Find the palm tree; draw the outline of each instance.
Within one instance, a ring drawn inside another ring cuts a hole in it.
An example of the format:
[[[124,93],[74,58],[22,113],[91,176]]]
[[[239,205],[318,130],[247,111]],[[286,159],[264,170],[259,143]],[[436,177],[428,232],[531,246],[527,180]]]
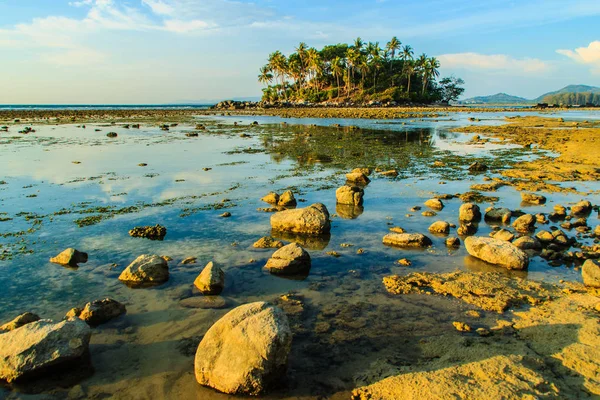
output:
[[[386,50],[390,53],[391,57],[390,66],[390,73],[391,75],[394,60],[397,50],[398,52],[401,48],[401,42],[394,36],[386,45]],[[393,85],[393,77],[392,79],[392,87]]]
[[[348,78],[347,80],[348,88],[347,92],[349,93],[352,88],[352,84],[354,76],[354,69],[358,62],[359,56],[360,58],[360,54],[357,49],[352,48],[348,48],[346,55],[346,62],[348,71]]]
[[[361,74],[361,90],[364,91],[365,76],[368,74],[369,66],[367,57],[363,55],[363,56],[360,57],[358,66]]]
[[[267,87],[269,83],[273,81],[273,75],[271,70],[267,64],[260,69],[260,73],[258,76],[258,81],[262,83],[267,85]]]
[[[407,94],[411,93],[410,92],[411,80],[411,78],[415,71],[415,66],[413,61],[412,60],[408,60],[405,64],[405,65],[404,69],[407,76]]]
[[[309,72],[310,80],[313,81],[317,74],[316,74],[318,63],[319,65],[320,57],[318,51],[314,48],[311,47],[307,52],[306,57],[307,61],[306,59],[307,68]]]
[[[423,72],[423,85],[422,94],[426,92],[427,85],[430,79],[434,79],[439,76],[439,72],[438,68],[440,67],[440,63],[435,57],[431,57],[426,59],[424,63]]]
[[[344,69],[342,63],[342,59],[338,56],[337,56],[332,60],[331,65],[331,70],[333,74],[333,75],[336,79],[337,87],[337,98],[339,98],[340,90],[340,85],[339,80],[340,76],[344,74]]]
[[[304,80],[306,60],[306,52],[308,47],[307,47],[306,43],[302,42],[301,41],[296,49],[295,49],[300,59],[300,67],[301,73],[300,80],[302,81]],[[301,89],[301,84],[300,87]]]
[[[269,56],[269,62],[268,64],[270,69],[280,78],[281,82],[281,87],[283,91],[285,99],[287,100],[287,94],[285,86],[285,75],[288,69],[286,56],[279,51],[276,51]]]
[[[357,37],[354,42],[354,47],[358,52],[362,52],[362,49],[364,45],[364,43],[360,37]]]
[[[402,50],[402,53],[403,65],[401,74],[404,75],[406,71],[405,70],[409,63],[412,62],[414,53],[412,47],[409,45],[405,45]]]

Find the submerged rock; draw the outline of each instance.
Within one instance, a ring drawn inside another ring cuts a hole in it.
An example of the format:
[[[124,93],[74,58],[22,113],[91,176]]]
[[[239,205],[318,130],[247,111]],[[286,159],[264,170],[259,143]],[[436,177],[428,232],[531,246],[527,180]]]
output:
[[[255,248],[280,248],[284,246],[283,242],[280,241],[273,238],[269,236],[266,236],[261,238],[253,244],[254,249]]]
[[[316,203],[308,207],[282,211],[276,213],[272,215],[270,220],[272,229],[278,231],[284,231],[311,234],[319,234],[328,233],[330,229],[329,213],[326,207],[320,203]]]
[[[297,202],[293,193],[294,192],[287,190],[289,191],[284,192],[279,198],[277,204],[279,206],[287,207],[292,206],[296,206]]]
[[[585,286],[596,288],[600,288],[600,265],[596,264],[593,260],[587,260],[582,267],[582,276]]]
[[[298,275],[308,273],[311,267],[311,259],[309,253],[296,243],[291,243],[274,252],[270,259],[266,263],[265,268],[273,274],[280,275]]]
[[[545,204],[546,200],[546,196],[540,195],[533,193],[527,193],[523,192],[524,193],[521,193],[522,202],[524,203],[541,205],[539,204]]]
[[[195,287],[199,289],[203,294],[208,295],[217,295],[221,293],[224,287],[225,281],[225,275],[221,268],[217,267],[211,260],[205,267],[199,275],[194,282]]]
[[[460,239],[457,237],[450,237],[445,240],[445,245],[450,248],[456,248],[460,247]]]
[[[29,323],[19,328],[0,335],[0,380],[11,382],[48,368],[62,365],[80,358],[89,351],[89,343],[91,331],[88,325],[79,319],[71,319],[66,321],[55,323],[49,320],[41,320]]]
[[[534,230],[535,228],[536,219],[533,215],[529,214],[524,214],[515,220],[512,225],[518,232],[526,233]]]
[[[344,185],[336,190],[336,201],[338,204],[358,206],[362,205],[363,202],[364,190],[356,186],[350,186]]]
[[[541,243],[536,238],[529,236],[521,236],[512,242],[513,244],[514,245],[522,250],[540,250],[542,247]]]
[[[110,298],[100,300],[96,300],[86,304],[83,309],[77,316],[91,326],[96,326],[105,323],[114,318],[126,313],[126,307],[122,304]]]
[[[481,219],[481,212],[479,206],[475,204],[471,203],[465,203],[460,206],[459,211],[459,220],[465,222],[479,222]]]
[[[8,332],[16,329],[21,327],[26,324],[40,320],[39,316],[33,313],[25,312],[4,325],[0,326],[0,333],[4,332]]]
[[[444,234],[448,234],[450,231],[450,225],[448,222],[444,221],[435,221],[428,229],[431,233]]]
[[[80,263],[86,263],[88,260],[88,254],[84,252],[81,252],[73,248],[68,248],[56,256],[51,258],[50,257],[50,262],[62,265],[74,266],[75,268]]]
[[[424,205],[434,210],[436,210],[438,211],[443,209],[444,208],[444,204],[443,203],[440,199],[435,198],[427,200],[424,204],[426,204]]]
[[[118,279],[133,286],[150,284],[160,284],[166,282],[169,278],[169,269],[167,261],[158,255],[141,255],[128,266],[120,275]]]
[[[282,310],[266,302],[257,302],[240,306],[227,313],[207,331],[197,349],[195,359],[195,374],[197,382],[227,394],[258,395],[285,374],[288,356],[291,346],[292,335],[287,318]]]
[[[592,205],[589,201],[585,200],[586,201],[581,201],[574,205],[571,209],[572,214],[577,215],[575,216],[582,215],[586,215],[590,213],[592,209]]]
[[[488,168],[487,165],[477,162],[473,162],[468,168],[469,171],[474,172],[482,172],[487,171]]]
[[[129,235],[133,237],[137,237],[146,238],[152,240],[158,240],[162,241],[166,235],[167,231],[165,227],[157,224],[156,226],[150,226],[136,227],[129,231]]]
[[[491,208],[486,211],[484,218],[485,221],[496,222],[501,222],[507,224],[509,223],[512,216],[511,210],[504,208]]]
[[[348,182],[354,183],[359,185],[364,186],[370,183],[370,179],[363,173],[361,172],[352,172],[346,174],[346,178]]]
[[[269,204],[276,205],[279,201],[279,196],[278,194],[274,192],[270,192],[265,196],[261,198],[261,201],[265,202]]]
[[[462,236],[466,236],[473,235],[478,232],[478,225],[470,222],[466,223],[462,222],[464,223],[461,223],[457,230],[457,234]]]
[[[508,269],[522,270],[527,268],[529,264],[529,258],[527,254],[511,243],[501,240],[493,238],[475,237],[471,236],[465,239],[465,246],[467,251],[470,255],[492,264],[502,266]]]
[[[411,234],[407,233],[390,233],[385,235],[383,239],[383,244],[391,246],[400,247],[427,247],[433,244],[432,243],[431,239],[426,236],[422,234],[416,233]]]

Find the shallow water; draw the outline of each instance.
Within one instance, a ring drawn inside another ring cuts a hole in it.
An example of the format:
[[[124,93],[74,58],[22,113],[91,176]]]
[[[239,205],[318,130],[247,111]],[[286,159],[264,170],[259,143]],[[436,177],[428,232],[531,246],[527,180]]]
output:
[[[423,217],[424,202],[437,193],[464,193],[474,183],[482,183],[484,175],[470,175],[465,168],[476,159],[500,169],[515,161],[538,156],[541,152],[493,142],[483,145],[469,145],[470,135],[449,132],[450,128],[470,124],[468,117],[483,118],[478,124],[503,123],[506,113],[458,114],[436,119],[394,120],[283,119],[275,117],[198,117],[209,128],[197,137],[185,137],[185,133],[194,131],[194,125],[179,125],[166,132],[144,124],[140,130],[105,124],[35,126],[36,132],[21,136],[16,125],[0,135],[0,212],[0,322],[29,310],[45,318],[61,319],[69,309],[106,296],[127,304],[127,315],[93,330],[91,356],[94,372],[74,388],[22,387],[0,393],[11,398],[25,396],[24,392],[40,392],[61,398],[80,389],[88,397],[147,398],[229,398],[197,385],[193,376],[193,353],[203,333],[227,310],[249,301],[277,300],[280,295],[293,291],[304,303],[304,312],[292,314],[295,336],[287,379],[268,398],[315,398],[325,396],[347,398],[346,392],[356,385],[370,383],[388,375],[390,366],[408,365],[419,357],[416,343],[424,337],[444,332],[452,318],[470,307],[459,302],[427,296],[388,297],[385,293],[380,278],[391,273],[497,270],[467,256],[465,249],[447,250],[442,238],[427,234],[428,225],[440,219],[456,223],[460,199],[444,200],[446,207],[434,217]],[[319,201],[334,214],[330,238],[282,237],[305,245],[313,260],[310,276],[303,280],[281,279],[261,270],[272,251],[252,249],[252,242],[271,233],[268,213],[256,211],[265,193],[293,189],[302,207]],[[212,259],[226,271],[226,310],[184,309],[178,301],[194,295],[193,281],[205,264]],[[121,270],[139,255],[148,253],[172,256],[170,282],[154,288],[132,289],[116,280]],[[335,190],[345,182],[344,173],[359,166],[397,168],[401,175],[395,179],[375,176],[365,190],[364,209],[335,206]],[[581,195],[549,193],[547,205],[522,208],[520,194],[511,187],[485,194],[500,197],[497,205],[530,213],[551,212],[554,204],[569,205],[581,199]],[[392,225],[429,235],[435,244],[429,250],[402,250],[382,246],[381,239]],[[580,279],[580,272],[571,266],[552,267],[539,257],[534,257],[528,272],[511,272],[516,276],[552,281]],[[48,259],[69,246],[89,253],[90,260],[75,270],[48,263]],[[130,237],[127,230],[137,226],[158,224],[168,227],[164,242]],[[598,204],[598,182],[576,183],[580,192],[596,192],[586,198]],[[600,116],[592,112],[553,113],[565,119],[593,119]],[[413,262],[411,267],[400,267],[394,261],[407,257]],[[482,222],[477,235],[488,235],[492,227]],[[181,260],[191,256],[199,258],[196,264],[180,265]],[[446,168],[431,168],[437,159],[446,162]],[[333,123],[362,129],[329,128]],[[107,139],[106,132],[118,132],[118,138]],[[338,259],[325,253],[334,250],[341,255]],[[219,218],[225,210],[231,212],[231,218]],[[423,206],[422,211],[411,212],[413,206]]]

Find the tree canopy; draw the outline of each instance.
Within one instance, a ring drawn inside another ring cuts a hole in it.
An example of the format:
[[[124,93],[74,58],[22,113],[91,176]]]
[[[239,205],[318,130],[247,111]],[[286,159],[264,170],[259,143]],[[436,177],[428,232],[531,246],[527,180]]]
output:
[[[278,50],[270,54],[266,65],[261,68],[258,80],[266,86],[263,90],[263,101],[272,102],[290,101],[297,102],[322,102],[326,101],[339,103],[372,101],[405,103],[412,102],[426,103],[455,100],[462,94],[464,81],[458,78],[450,77],[442,79],[438,83],[440,63],[435,57],[428,57],[425,53],[415,58],[413,48],[409,45],[403,45],[399,39],[394,37],[383,46],[378,42],[365,42],[359,37],[351,44],[342,43],[324,46],[320,51],[301,42],[288,57]]]

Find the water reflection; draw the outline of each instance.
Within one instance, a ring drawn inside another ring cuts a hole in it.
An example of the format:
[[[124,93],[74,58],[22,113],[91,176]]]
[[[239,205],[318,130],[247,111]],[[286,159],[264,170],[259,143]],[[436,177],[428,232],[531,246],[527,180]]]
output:
[[[336,212],[338,216],[344,219],[356,219],[363,214],[364,210],[364,206],[359,206],[342,204],[336,203]]]

